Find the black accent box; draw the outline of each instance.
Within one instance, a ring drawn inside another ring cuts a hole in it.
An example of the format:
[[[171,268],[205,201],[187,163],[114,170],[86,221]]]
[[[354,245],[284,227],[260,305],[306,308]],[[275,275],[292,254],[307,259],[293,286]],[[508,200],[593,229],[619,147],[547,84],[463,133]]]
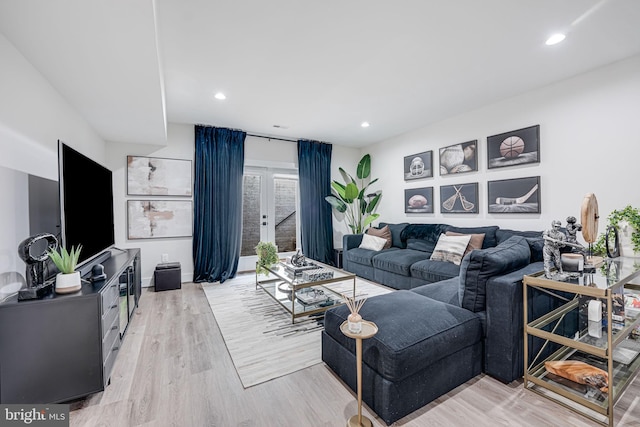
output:
[[[181,289],[181,266],[179,262],[174,262],[170,263],[157,264],[154,274],[154,291],[159,291]]]

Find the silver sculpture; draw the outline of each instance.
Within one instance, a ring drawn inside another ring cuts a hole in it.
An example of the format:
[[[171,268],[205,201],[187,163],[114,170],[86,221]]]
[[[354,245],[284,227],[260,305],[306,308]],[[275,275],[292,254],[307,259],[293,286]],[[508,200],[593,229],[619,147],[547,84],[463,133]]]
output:
[[[543,232],[544,245],[543,250],[544,272],[546,278],[560,280],[563,278],[564,274],[562,267],[560,252],[560,248],[565,246],[567,239],[566,235],[560,230],[561,222],[558,220],[552,220],[552,228]],[[555,266],[558,274],[552,274],[552,270]]]

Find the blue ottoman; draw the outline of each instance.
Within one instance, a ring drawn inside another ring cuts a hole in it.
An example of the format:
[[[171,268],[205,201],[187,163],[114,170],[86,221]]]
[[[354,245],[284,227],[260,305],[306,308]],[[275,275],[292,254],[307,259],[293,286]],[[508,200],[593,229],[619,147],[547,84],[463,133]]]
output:
[[[389,425],[479,374],[482,367],[482,328],[479,316],[465,309],[428,298],[410,291],[398,291],[389,294],[373,297],[366,302],[360,312],[364,320],[374,321],[380,330],[373,338],[363,341],[363,401]],[[340,330],[340,326],[346,319],[349,313],[347,306],[340,306],[325,312],[325,329],[322,335],[322,359],[352,390],[356,390],[355,340],[346,337]]]

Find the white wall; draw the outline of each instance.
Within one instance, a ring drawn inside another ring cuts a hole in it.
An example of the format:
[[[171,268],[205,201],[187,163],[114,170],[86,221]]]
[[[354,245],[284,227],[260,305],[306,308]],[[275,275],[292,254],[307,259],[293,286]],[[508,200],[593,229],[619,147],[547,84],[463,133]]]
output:
[[[47,178],[57,180],[57,141],[60,139],[84,154],[103,164],[105,143],[88,124],[19,52],[15,48],[1,33],[0,35],[0,90],[2,97],[0,105],[0,165]]]
[[[2,199],[0,206],[0,277],[3,277],[3,273],[11,273],[16,272],[24,278],[25,272],[25,265],[17,255],[18,244],[29,236],[29,216],[24,214],[28,212],[28,174],[0,166],[0,192]],[[7,283],[0,279],[0,288]],[[0,290],[0,299],[3,295]]]
[[[600,232],[604,231],[608,214],[629,204],[640,208],[638,161],[640,153],[640,134],[637,127],[640,114],[640,55],[624,61],[437,123],[377,144],[367,148],[372,156],[372,168],[379,177],[384,199],[378,211],[385,222],[442,222],[456,225],[497,224],[504,228],[542,230],[548,228],[553,219],[565,220],[570,214],[580,219],[580,207],[586,193],[594,192],[599,202]],[[486,136],[540,124],[540,164],[487,170]],[[487,181],[541,175],[541,214],[487,214]],[[478,172],[439,177],[438,148],[478,138]],[[450,185],[467,182],[479,182],[480,214],[441,214],[439,207],[439,189],[441,185]],[[403,158],[408,155],[434,149],[434,178],[405,182],[403,178]],[[435,214],[404,214],[404,189],[434,186]]]
[[[14,272],[24,275],[25,265],[17,255],[17,244],[29,236],[27,185],[27,173],[57,180],[57,142],[60,138],[79,151],[104,164],[104,141],[89,127],[87,123],[18,51],[0,33],[0,93],[2,97],[0,104],[0,201],[0,274]]]
[[[107,166],[113,171],[114,193],[114,214],[116,247],[123,248],[141,248],[142,284],[149,287],[156,265],[162,262],[162,254],[167,254],[170,262],[181,262],[182,282],[190,282],[193,277],[192,238],[142,239],[128,240],[127,235],[127,219],[126,208],[127,200],[153,199],[170,200],[193,200],[182,197],[151,197],[127,196],[126,172],[128,155],[191,160],[193,168],[194,142],[194,127],[190,125],[169,124],[168,129],[167,145],[162,147],[142,144],[131,144],[112,142],[107,143]]]

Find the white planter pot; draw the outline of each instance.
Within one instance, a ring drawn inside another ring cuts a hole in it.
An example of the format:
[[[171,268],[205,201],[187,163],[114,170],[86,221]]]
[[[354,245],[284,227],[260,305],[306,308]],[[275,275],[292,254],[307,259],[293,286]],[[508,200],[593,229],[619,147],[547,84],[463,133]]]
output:
[[[56,293],[63,294],[75,292],[81,289],[81,281],[80,272],[76,271],[76,272],[69,274],[58,273],[56,277],[56,288],[55,286]]]
[[[635,252],[633,248],[632,235],[635,231],[634,227],[630,225],[627,221],[619,221],[618,225],[618,229],[620,252],[621,257],[640,257],[640,252]]]

